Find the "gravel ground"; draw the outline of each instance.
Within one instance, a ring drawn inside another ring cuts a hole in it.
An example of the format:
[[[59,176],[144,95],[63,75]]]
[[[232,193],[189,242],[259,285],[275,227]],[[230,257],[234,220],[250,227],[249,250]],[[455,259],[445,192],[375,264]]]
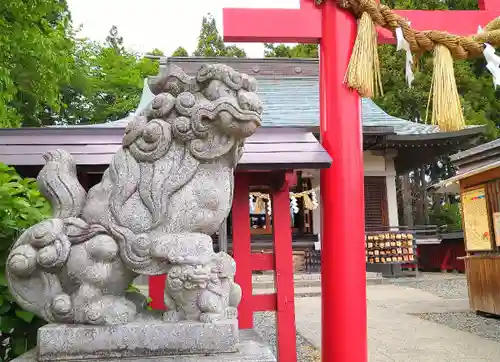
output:
[[[459,330],[471,333],[479,336],[485,338],[500,342],[500,320],[495,318],[488,318],[479,316],[472,312],[457,312],[453,313],[436,313],[422,314],[418,315],[420,318],[437,323],[442,324],[453,329]]]
[[[273,350],[273,352],[276,356],[276,321],[274,312],[260,312],[254,314],[254,323],[255,329],[264,341],[270,345]],[[297,360],[301,362],[321,362],[320,352],[298,333],[297,334]]]
[[[500,343],[500,319],[496,318],[481,316],[469,311],[463,312],[433,313],[415,314],[419,317],[426,320],[444,325],[453,329],[471,333]],[[400,285],[423,290],[445,299],[468,299],[467,281],[464,275],[449,276],[437,274],[424,274],[421,278],[412,280],[408,278],[393,281],[394,284]]]
[[[447,278],[436,276],[437,277],[428,276],[421,279],[413,280],[406,278],[403,280],[394,280],[393,283],[395,284],[423,290],[445,299],[467,299],[468,295],[467,282],[465,276],[458,276],[451,278]]]

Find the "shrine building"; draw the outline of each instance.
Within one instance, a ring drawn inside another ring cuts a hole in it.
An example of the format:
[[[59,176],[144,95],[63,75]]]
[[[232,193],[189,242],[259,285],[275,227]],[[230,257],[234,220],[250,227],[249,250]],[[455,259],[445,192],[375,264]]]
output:
[[[290,212],[292,216],[292,245],[297,257],[296,270],[306,269],[307,253],[317,248],[320,235],[320,208],[319,201],[320,169],[335,161],[335,154],[330,158],[319,142],[319,65],[317,59],[249,58],[216,58],[176,57],[160,59],[161,71],[169,64],[179,65],[188,75],[192,75],[205,63],[223,63],[258,79],[258,92],[264,104],[263,126],[247,142],[244,155],[237,170],[266,170],[275,168],[296,170],[297,179],[296,186],[290,190]],[[363,99],[361,103],[363,128],[365,215],[367,231],[386,231],[399,226],[396,186],[396,174],[430,163],[443,154],[449,154],[472,147],[484,131],[482,127],[470,127],[458,132],[440,132],[436,126],[421,124],[394,117],[386,113],[370,99]],[[121,145],[121,141],[128,118],[103,124],[42,128],[0,129],[0,161],[13,166],[24,176],[35,177],[44,164],[42,154],[50,149],[63,148],[75,155],[80,181],[87,189],[98,183],[112,156]],[[272,248],[272,208],[267,190],[252,187],[249,195],[252,250],[265,250]],[[231,222],[227,222],[213,238],[218,247],[231,250],[232,244]],[[141,107],[149,92],[149,84],[153,84],[158,77],[154,76],[146,80]]]

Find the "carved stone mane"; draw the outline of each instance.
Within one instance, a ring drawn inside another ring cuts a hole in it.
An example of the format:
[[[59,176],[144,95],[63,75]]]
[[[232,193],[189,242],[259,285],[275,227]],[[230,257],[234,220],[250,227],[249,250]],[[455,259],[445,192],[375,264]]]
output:
[[[86,193],[77,180],[75,164],[70,154],[62,150],[51,151],[44,156],[47,162],[37,179],[41,190],[53,205],[53,218],[31,227],[16,242],[7,260],[7,276],[12,293],[21,306],[52,322],[103,324],[124,323],[135,319],[138,312],[135,304],[126,298],[125,289],[138,274],[151,275],[168,274],[166,302],[169,307],[168,320],[184,319],[210,321],[222,318],[234,318],[241,291],[233,280],[235,269],[233,258],[224,253],[214,253],[210,235],[216,231],[229,212],[232,200],[234,168],[241,157],[245,139],[253,134],[261,123],[262,105],[256,94],[256,83],[254,79],[225,65],[204,65],[193,78],[172,65],[165,76],[157,82],[152,90],[156,97],[147,109],[132,119],[126,128],[121,147],[114,156],[100,183]]]

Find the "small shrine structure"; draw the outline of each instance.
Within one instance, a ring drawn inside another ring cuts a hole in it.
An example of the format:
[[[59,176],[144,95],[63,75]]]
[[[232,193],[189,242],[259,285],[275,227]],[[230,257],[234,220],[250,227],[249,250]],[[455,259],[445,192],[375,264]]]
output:
[[[438,192],[460,195],[464,246],[466,255],[462,258],[465,262],[465,270],[467,278],[470,307],[472,311],[483,314],[500,316],[500,296],[499,291],[500,267],[500,140],[495,140],[456,154],[450,157],[452,163],[457,169],[457,175],[432,186]]]

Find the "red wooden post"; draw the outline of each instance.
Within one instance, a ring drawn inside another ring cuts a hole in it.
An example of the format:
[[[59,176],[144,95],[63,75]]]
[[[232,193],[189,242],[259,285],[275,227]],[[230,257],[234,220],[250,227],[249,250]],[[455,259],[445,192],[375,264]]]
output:
[[[273,231],[275,262],[275,286],[277,294],[277,312],[276,316],[277,320],[277,341],[278,361],[292,362],[297,360],[296,349],[296,332],[295,319],[294,296],[294,276],[290,211],[289,182],[285,179],[282,186],[278,189],[272,191],[273,217]]]
[[[158,276],[152,276],[148,278],[149,286],[149,296],[151,300],[150,306],[156,310],[165,310],[164,297],[165,286],[166,280],[166,275],[160,275]]]
[[[497,0],[478,0],[479,8],[480,10],[493,11],[500,11],[500,2]]]
[[[242,299],[238,309],[239,319],[239,329],[248,329],[253,328],[253,310],[251,301],[253,292],[252,279],[250,219],[249,200],[249,177],[248,173],[237,172],[235,175],[232,211],[233,257],[237,265],[235,280],[242,288]]]
[[[322,361],[332,361],[367,362],[366,293],[366,283],[364,207],[364,186],[362,131],[360,112],[361,105],[359,95],[345,85],[343,81],[356,35],[356,21],[351,15],[337,7],[335,2],[327,0],[323,6],[323,28],[320,46],[320,89],[322,102],[320,128],[322,145],[334,159],[331,168],[322,170],[320,187],[322,211],[321,228],[322,334]]]

